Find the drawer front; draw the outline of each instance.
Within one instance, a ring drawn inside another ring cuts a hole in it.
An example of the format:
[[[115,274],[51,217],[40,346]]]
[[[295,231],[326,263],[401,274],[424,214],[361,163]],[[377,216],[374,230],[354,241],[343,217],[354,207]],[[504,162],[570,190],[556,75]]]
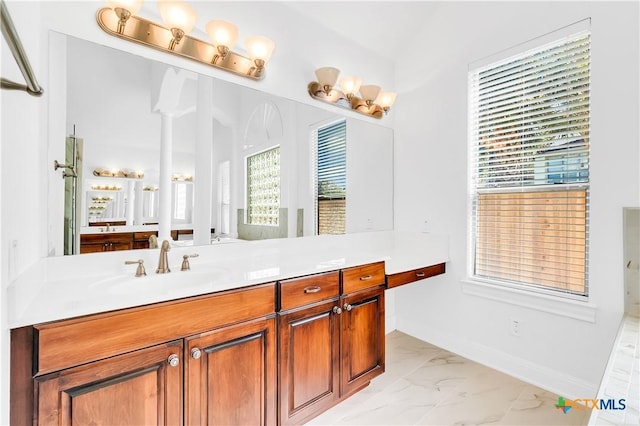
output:
[[[107,313],[54,322],[35,326],[36,374],[39,375],[86,363],[210,330],[230,324],[264,316],[275,314],[275,283],[258,286],[157,304],[145,307],[133,308]]]
[[[148,240],[151,235],[157,236],[159,232],[155,231],[144,231],[140,232],[134,232],[134,240]]]
[[[106,242],[117,243],[130,243],[133,239],[133,234],[129,232],[125,233],[115,233],[93,234],[81,234],[80,238],[81,240],[81,244],[86,243],[102,243]]]
[[[281,310],[283,311],[328,299],[334,298],[339,296],[339,271],[331,272],[282,281],[280,283],[280,292]]]
[[[344,269],[342,273],[343,294],[348,294],[363,289],[385,284],[385,275],[384,262],[378,262],[372,264]]]
[[[417,281],[437,275],[445,273],[445,263],[439,264],[408,271],[395,274],[391,274],[387,276],[387,288],[391,288]]]

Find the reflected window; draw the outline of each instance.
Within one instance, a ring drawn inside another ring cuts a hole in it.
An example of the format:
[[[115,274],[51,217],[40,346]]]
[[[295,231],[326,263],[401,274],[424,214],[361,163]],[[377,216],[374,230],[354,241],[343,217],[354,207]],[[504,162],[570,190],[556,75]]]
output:
[[[174,208],[174,219],[182,220],[186,220],[187,191],[186,184],[179,183],[174,185],[174,197],[175,201]]]
[[[317,234],[344,234],[346,226],[346,121],[342,120],[326,126],[318,128],[316,132],[316,222]]]
[[[246,167],[247,185],[247,224],[256,225],[278,226],[279,222],[280,196],[280,146],[247,157]]]
[[[230,234],[230,216],[231,208],[230,210],[231,201],[230,178],[230,161],[224,161],[226,162],[220,163],[218,175],[218,196],[219,216],[219,220],[218,224],[219,234]]]

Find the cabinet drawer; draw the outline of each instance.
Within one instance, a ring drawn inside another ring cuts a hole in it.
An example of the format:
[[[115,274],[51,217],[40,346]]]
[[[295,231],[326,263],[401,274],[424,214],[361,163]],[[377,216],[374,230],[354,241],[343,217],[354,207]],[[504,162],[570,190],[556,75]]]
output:
[[[80,236],[81,244],[87,243],[91,244],[96,243],[131,243],[133,239],[133,234],[129,232],[125,233],[115,233],[93,234],[83,234]]]
[[[152,235],[157,236],[159,232],[155,231],[142,231],[140,232],[134,232],[134,237],[132,238],[136,241],[140,241],[143,240],[148,241],[149,237]]]
[[[438,264],[395,274],[391,274],[387,276],[387,288],[391,288],[417,281],[422,280],[426,278],[445,273],[445,263]]]
[[[339,271],[331,272],[282,281],[280,284],[280,298],[282,311],[314,303],[323,300],[333,298],[339,296]]]
[[[363,289],[380,285],[385,284],[385,276],[384,261],[371,264],[349,268],[342,270],[342,274],[343,294],[346,294]]]

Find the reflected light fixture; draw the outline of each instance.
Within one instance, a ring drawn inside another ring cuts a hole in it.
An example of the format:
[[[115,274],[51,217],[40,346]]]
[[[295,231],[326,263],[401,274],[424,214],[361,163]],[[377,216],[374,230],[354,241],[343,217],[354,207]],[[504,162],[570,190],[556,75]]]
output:
[[[275,45],[270,39],[262,36],[250,36],[244,41],[248,54],[244,56],[232,51],[238,37],[238,28],[232,23],[221,20],[212,20],[208,22],[205,29],[210,39],[210,43],[201,40],[189,35],[197,23],[197,15],[194,9],[182,0],[159,0],[158,5],[163,25],[142,18],[136,15],[142,6],[142,0],[107,0],[108,7],[98,10],[96,19],[99,25],[108,34],[170,53],[184,57],[255,80],[263,79],[265,65],[272,56]]]
[[[396,93],[392,92],[381,92],[380,86],[374,85],[362,85],[362,79],[354,76],[346,76],[339,79],[340,90],[335,88],[340,72],[337,68],[331,67],[323,67],[314,71],[318,80],[308,84],[308,92],[312,98],[346,108],[349,108],[357,112],[380,119],[383,115],[387,113],[395,101],[396,97]],[[360,96],[356,96],[359,92]]]
[[[97,168],[93,170],[93,175],[99,177],[110,177],[123,178],[140,179],[144,178],[144,172],[140,171],[135,171],[124,169],[109,169]]]

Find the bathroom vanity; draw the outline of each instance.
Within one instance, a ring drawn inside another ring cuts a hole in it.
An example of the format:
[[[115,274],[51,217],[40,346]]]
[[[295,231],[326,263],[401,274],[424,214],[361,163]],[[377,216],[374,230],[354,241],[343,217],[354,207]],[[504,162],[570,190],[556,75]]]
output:
[[[186,249],[174,248],[170,252],[174,273],[135,278],[127,265],[125,275],[121,274],[124,252],[46,259],[12,284],[10,295],[16,302],[11,317],[11,424],[82,424],[96,422],[106,424],[302,424],[369,384],[370,380],[384,372],[385,291],[389,282],[405,284],[443,273],[448,256],[447,237],[389,232],[371,233],[261,241],[243,244],[198,247],[200,257],[193,262],[191,271],[179,272],[178,261]],[[158,250],[136,250],[149,265],[158,254]],[[65,277],[51,277],[73,263],[76,271]],[[98,276],[90,273],[95,262],[101,263],[106,271]]]

